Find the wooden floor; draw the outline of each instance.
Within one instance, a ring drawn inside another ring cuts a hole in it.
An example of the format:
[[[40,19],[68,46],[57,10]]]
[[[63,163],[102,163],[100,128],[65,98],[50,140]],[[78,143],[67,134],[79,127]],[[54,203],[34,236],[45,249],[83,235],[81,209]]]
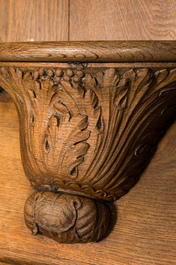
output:
[[[31,235],[24,222],[23,215],[23,209],[25,200],[33,191],[29,183],[24,174],[21,162],[18,129],[18,119],[15,107],[12,101],[1,95],[0,110],[0,147],[1,151],[0,158],[0,243],[0,264],[8,263],[11,264],[35,264],[34,259],[36,264],[83,265],[103,265],[107,264],[118,265],[140,265],[138,264],[172,265],[176,265],[176,156],[176,123],[172,125],[160,144],[154,157],[147,169],[136,186],[125,196],[115,203],[115,207],[112,207],[114,218],[117,214],[117,220],[110,235],[100,243],[94,243],[71,245],[60,244],[40,235],[36,236]]]

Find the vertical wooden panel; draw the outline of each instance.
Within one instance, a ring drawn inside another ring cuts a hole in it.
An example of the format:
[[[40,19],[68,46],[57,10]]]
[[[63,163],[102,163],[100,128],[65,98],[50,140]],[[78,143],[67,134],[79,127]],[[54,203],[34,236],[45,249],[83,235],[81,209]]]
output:
[[[166,0],[162,1],[158,0],[91,0],[70,0],[70,40],[172,40],[176,39],[176,1],[170,0]]]
[[[68,0],[18,0],[0,0],[0,42],[6,42],[39,41],[59,41],[68,40]]]

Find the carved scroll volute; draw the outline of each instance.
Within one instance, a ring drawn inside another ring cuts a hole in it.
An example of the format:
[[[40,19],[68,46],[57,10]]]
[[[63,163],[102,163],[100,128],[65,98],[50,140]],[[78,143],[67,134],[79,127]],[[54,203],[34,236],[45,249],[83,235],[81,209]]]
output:
[[[40,233],[63,243],[98,241],[106,236],[109,230],[110,222],[110,212],[106,203],[114,201],[126,193],[136,182],[152,156],[159,140],[174,118],[176,109],[176,70],[162,69],[154,72],[149,69],[131,69],[119,74],[118,69],[110,69],[94,71],[80,71],[68,69],[40,69],[23,71],[17,68],[0,68],[0,84],[11,96],[16,104],[19,115],[22,160],[25,172],[33,187],[38,191],[28,198],[25,207],[25,218],[27,226],[31,229],[34,234]]]

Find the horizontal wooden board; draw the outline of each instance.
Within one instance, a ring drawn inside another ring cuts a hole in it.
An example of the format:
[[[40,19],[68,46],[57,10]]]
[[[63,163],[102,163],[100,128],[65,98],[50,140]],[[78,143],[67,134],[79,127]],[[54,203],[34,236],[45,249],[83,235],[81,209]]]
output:
[[[90,42],[42,42],[4,43],[0,43],[0,62],[42,62],[102,62],[176,62],[176,41],[129,41],[131,42],[123,41],[106,41]]]

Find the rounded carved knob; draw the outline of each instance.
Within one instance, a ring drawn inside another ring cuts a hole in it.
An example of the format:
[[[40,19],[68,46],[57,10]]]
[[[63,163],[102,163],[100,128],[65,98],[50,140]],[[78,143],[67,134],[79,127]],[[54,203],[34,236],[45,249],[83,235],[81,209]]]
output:
[[[36,192],[29,196],[26,202],[25,207],[25,221],[28,227],[34,235],[39,233],[47,236],[61,243],[82,243],[86,242],[99,241],[107,235],[109,229],[110,221],[110,211],[107,205],[85,197],[63,193],[58,193],[48,192]]]

